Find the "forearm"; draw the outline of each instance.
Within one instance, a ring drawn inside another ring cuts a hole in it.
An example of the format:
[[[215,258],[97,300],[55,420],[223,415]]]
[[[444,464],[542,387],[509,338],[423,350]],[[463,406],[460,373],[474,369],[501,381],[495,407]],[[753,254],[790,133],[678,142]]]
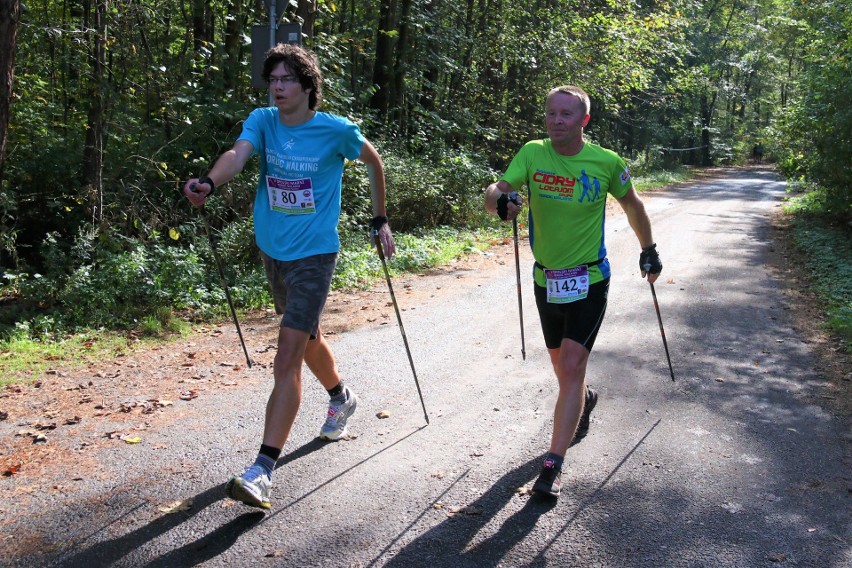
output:
[[[627,213],[629,223],[637,237],[642,249],[654,244],[650,220],[641,202],[639,208],[631,208],[632,212]]]
[[[373,217],[387,217],[386,202],[386,186],[384,173],[382,164],[366,164],[370,186],[372,203]]]
[[[239,158],[238,154],[234,149],[230,149],[221,155],[207,174],[208,177],[219,187],[225,184],[234,178],[242,169],[245,162]]]
[[[629,224],[634,232],[642,249],[654,244],[652,232],[651,223],[642,201],[632,188],[628,194],[618,200],[628,219]]]
[[[511,185],[501,179],[500,181],[493,183],[486,188],[484,206],[487,212],[493,215],[497,215],[497,202],[502,193],[509,193],[513,191]]]

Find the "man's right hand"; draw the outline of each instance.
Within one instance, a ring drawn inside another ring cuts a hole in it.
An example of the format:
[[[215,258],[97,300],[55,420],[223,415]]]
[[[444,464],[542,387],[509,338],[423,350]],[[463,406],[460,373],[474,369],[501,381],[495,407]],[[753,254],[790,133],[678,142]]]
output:
[[[204,178],[208,182],[203,182],[198,178],[192,178],[185,183],[183,190],[185,195],[192,205],[199,207],[203,205],[208,197],[213,191],[213,187],[208,178]]]
[[[511,220],[515,219],[521,210],[522,206],[522,200],[520,196],[517,192],[514,191],[510,193],[501,193],[497,201],[497,213],[501,220]]]

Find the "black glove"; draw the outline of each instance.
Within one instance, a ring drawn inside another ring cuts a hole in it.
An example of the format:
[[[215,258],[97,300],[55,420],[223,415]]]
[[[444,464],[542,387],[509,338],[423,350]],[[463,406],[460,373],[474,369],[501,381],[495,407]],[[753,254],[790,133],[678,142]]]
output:
[[[371,235],[377,235],[380,230],[384,225],[388,223],[388,218],[385,216],[374,216],[371,221]]]
[[[662,263],[656,248],[656,243],[644,248],[640,254],[639,263],[642,276],[645,277],[647,273],[654,274],[659,274],[662,270]]]
[[[206,197],[209,198],[214,194],[216,187],[214,183],[210,178],[206,176],[201,176],[203,177],[198,178],[198,183],[204,183],[209,185],[211,189],[210,190]],[[196,185],[194,182],[190,187],[193,191]]]
[[[520,199],[516,191],[509,193],[501,193],[501,194],[497,201],[497,212],[499,217],[504,221],[508,219],[508,208],[507,206],[509,201],[519,206],[521,205]]]

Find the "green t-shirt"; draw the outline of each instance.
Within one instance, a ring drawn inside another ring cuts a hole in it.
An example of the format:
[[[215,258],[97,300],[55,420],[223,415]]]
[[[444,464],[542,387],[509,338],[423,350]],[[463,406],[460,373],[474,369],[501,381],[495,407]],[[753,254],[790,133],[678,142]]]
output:
[[[526,184],[528,191],[530,242],[534,257],[538,264],[550,269],[561,269],[601,261],[598,265],[589,267],[590,284],[610,277],[610,268],[607,260],[604,234],[606,197],[608,192],[619,199],[628,193],[632,184],[626,163],[614,152],[587,142],[578,154],[569,157],[559,154],[553,149],[550,139],[531,141],[524,145],[514,158],[502,179],[518,191]],[[536,266],[534,277],[537,283],[545,286],[544,272]]]

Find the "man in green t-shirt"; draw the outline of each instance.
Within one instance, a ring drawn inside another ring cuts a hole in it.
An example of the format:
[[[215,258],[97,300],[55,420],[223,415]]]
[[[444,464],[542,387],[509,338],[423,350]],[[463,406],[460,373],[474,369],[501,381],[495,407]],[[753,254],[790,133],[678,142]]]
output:
[[[526,185],[529,205],[530,244],[535,258],[534,277],[535,297],[545,341],[558,382],[559,391],[555,409],[551,445],[533,492],[558,498],[561,487],[561,469],[566,451],[575,439],[581,439],[588,431],[590,414],[597,402],[598,394],[584,384],[588,359],[605,313],[611,269],[606,254],[604,234],[605,200],[610,193],[624,210],[642,249],[639,263],[642,276],[654,283],[663,268],[653,240],[650,220],[632,184],[626,164],[616,153],[583,140],[583,130],[590,118],[590,102],[587,94],[576,86],[562,86],[550,90],[546,100],[546,127],[549,138],[527,142],[516,155],[503,177],[486,189],[485,209],[505,220],[514,220],[521,210],[522,199],[516,192]]]

